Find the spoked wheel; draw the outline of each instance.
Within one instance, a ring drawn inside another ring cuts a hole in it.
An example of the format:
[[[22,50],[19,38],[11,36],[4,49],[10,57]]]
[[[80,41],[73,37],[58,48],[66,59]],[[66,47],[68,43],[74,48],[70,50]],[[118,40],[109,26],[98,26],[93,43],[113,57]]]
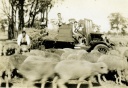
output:
[[[102,53],[105,54],[109,51],[109,48],[105,45],[101,44],[97,44],[99,45],[96,45],[94,49],[97,50]]]

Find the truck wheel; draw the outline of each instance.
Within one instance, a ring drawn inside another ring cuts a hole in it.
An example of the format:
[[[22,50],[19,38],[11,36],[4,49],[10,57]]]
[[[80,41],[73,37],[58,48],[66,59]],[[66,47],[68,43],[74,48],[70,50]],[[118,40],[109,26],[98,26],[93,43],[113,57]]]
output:
[[[109,49],[106,45],[100,44],[96,45],[94,48],[94,50],[97,50],[102,53],[105,54],[109,51]]]

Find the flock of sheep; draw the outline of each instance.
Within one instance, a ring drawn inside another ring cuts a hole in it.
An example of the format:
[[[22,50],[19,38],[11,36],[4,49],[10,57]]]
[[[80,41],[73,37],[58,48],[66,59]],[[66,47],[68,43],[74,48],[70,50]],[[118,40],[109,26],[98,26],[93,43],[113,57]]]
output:
[[[116,72],[116,74],[111,74],[111,78],[115,78],[115,82],[120,85],[121,85],[123,81],[127,82],[128,80],[128,50],[123,51],[123,53],[116,49],[115,50],[111,50],[107,53],[105,54],[101,53],[96,50],[92,50],[89,54],[86,50],[80,49],[72,49],[68,48],[60,49],[50,49],[40,50],[36,49],[34,50],[30,50],[30,52],[19,54],[18,49],[15,47],[15,54],[7,56],[6,55],[6,48],[9,47],[14,48],[12,47],[14,46],[3,43],[5,47],[1,45],[1,50],[3,54],[1,54],[0,59],[0,85],[2,82],[6,82],[6,87],[9,87],[9,83],[12,82],[14,76],[18,76],[16,75],[20,73],[23,77],[21,83],[25,83],[23,82],[27,80],[27,85],[25,86],[29,87],[32,84],[34,84],[34,82],[39,81],[41,82],[41,88],[45,88],[46,81],[47,83],[49,79],[53,79],[49,81],[52,83],[52,88],[57,88],[57,86],[60,88],[66,88],[68,87],[64,84],[69,82],[74,79],[76,84],[77,82],[77,88],[80,88],[81,83],[88,83],[90,88],[91,86],[92,88],[92,81],[96,76],[97,78],[97,82],[101,84],[102,86],[104,81],[105,83],[108,79],[106,75],[110,72]],[[14,70],[17,70],[17,74],[16,73],[14,75]],[[3,78],[3,73],[5,74]]]

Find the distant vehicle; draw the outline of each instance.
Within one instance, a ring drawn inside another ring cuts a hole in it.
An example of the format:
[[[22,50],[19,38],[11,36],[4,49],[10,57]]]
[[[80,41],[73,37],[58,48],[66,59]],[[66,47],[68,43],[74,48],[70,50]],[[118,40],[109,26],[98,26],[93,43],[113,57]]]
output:
[[[105,39],[101,38],[103,37],[101,36],[105,34],[93,32],[91,31],[93,30],[91,26],[92,24],[91,22],[85,19],[84,20],[84,27],[82,31],[83,31],[83,37],[86,37],[85,41],[85,45],[81,47],[87,50],[89,52],[94,49],[96,49],[100,52],[105,53],[111,48],[111,44],[110,44],[103,40]],[[59,29],[58,34],[55,39],[44,39],[42,43],[42,45],[44,45],[46,49],[51,48],[73,48],[73,50],[76,46],[76,41],[72,36],[72,24],[66,24],[62,25]]]

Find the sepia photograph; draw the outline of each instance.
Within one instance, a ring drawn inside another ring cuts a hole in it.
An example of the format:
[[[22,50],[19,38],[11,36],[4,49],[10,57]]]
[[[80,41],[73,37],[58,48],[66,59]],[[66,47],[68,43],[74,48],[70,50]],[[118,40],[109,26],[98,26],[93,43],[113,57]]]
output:
[[[128,88],[128,0],[0,0],[0,88]]]

